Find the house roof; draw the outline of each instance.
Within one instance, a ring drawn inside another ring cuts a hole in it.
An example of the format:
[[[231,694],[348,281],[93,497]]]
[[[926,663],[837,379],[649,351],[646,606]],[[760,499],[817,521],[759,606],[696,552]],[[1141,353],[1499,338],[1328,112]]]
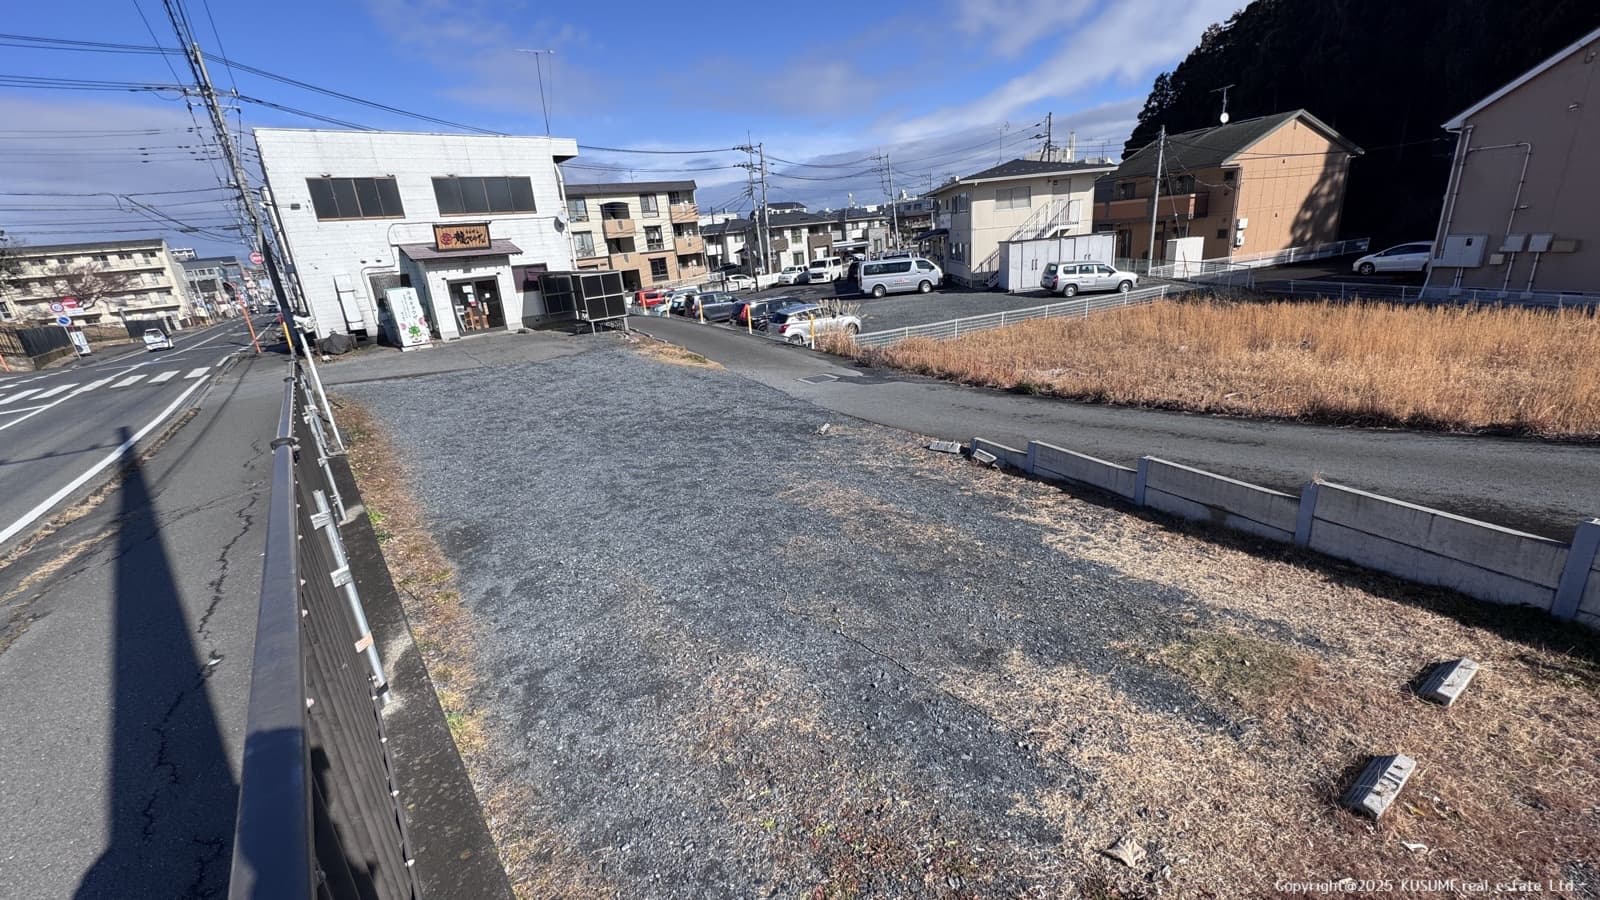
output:
[[[792,227],[803,225],[837,224],[843,222],[854,222],[874,220],[886,220],[890,217],[887,211],[870,211],[858,208],[831,211],[811,211],[777,212],[769,210],[768,223],[770,227]]]
[[[741,218],[736,218],[717,223],[701,226],[700,231],[702,236],[709,235],[715,236],[730,233],[745,233],[753,227],[753,223]]]
[[[1164,153],[1158,153],[1157,142],[1153,141],[1124,160],[1116,170],[1118,178],[1154,176],[1160,155],[1164,170],[1209,168],[1229,164],[1237,156],[1282,126],[1295,119],[1305,121],[1355,156],[1361,153],[1361,149],[1304,109],[1297,109],[1272,115],[1253,118],[1167,136]]]
[[[1581,50],[1600,42],[1600,29],[1596,29],[1572,44],[1559,51],[1442,125],[1444,129],[1454,131],[1463,127],[1467,119],[1500,100],[1544,72]]]
[[[224,266],[241,266],[236,256],[215,256],[213,257],[198,257],[194,259],[180,261],[180,265],[184,268],[198,268]]]
[[[694,180],[684,181],[631,182],[607,183],[567,183],[566,188],[567,197],[590,196],[629,196],[645,193],[653,193],[679,191],[692,191],[697,188]]]
[[[929,192],[929,197],[961,185],[989,181],[1031,178],[1059,174],[1072,174],[1113,171],[1116,167],[1110,164],[1082,162],[1048,162],[1018,158],[958,179]]]
[[[489,248],[438,251],[432,244],[408,244],[400,245],[400,249],[406,256],[415,261],[484,256],[501,256],[519,254],[523,251],[511,241],[502,239],[493,239]]]
[[[806,210],[806,204],[790,201],[781,201],[767,204],[769,210],[787,211],[798,210]]]
[[[164,244],[164,239],[160,237],[150,237],[116,241],[37,245],[31,244],[19,244],[12,247],[10,252],[15,256],[24,257],[58,254],[65,252],[83,253],[135,249],[145,249]]]

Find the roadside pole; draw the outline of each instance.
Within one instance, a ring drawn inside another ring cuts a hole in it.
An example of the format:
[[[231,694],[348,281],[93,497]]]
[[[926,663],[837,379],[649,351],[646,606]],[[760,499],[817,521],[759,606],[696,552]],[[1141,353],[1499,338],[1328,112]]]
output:
[[[1152,274],[1154,266],[1154,252],[1156,228],[1162,172],[1164,161],[1165,128],[1164,123],[1160,129],[1158,140],[1158,155],[1151,202],[1150,234],[1146,274],[1148,278]]]

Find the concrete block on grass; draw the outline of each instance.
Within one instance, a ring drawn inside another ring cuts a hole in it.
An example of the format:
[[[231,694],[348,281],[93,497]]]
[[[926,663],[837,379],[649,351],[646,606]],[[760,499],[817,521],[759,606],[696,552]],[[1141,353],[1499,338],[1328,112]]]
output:
[[[955,441],[939,440],[935,440],[928,445],[927,449],[937,452],[955,454],[959,454],[962,448],[959,442]]]
[[[1463,658],[1442,663],[1435,667],[1421,687],[1419,694],[1424,698],[1445,706],[1451,706],[1464,691],[1479,669],[1479,664],[1469,658]]]
[[[1030,442],[1028,456],[1032,460],[1030,474],[1041,479],[1084,484],[1129,500],[1134,500],[1136,470],[1042,442]]]
[[[1344,796],[1342,802],[1348,808],[1376,819],[1382,816],[1398,796],[1407,781],[1415,771],[1416,763],[1411,757],[1401,754],[1373,758]]]
[[[981,452],[991,455],[1002,464],[1007,467],[1020,471],[1027,471],[1027,452],[985,439],[974,437],[971,445],[974,460],[978,458],[977,454]]]
[[[981,449],[976,449],[972,452],[971,457],[974,461],[984,465],[996,465],[999,461],[999,457],[992,453]]]

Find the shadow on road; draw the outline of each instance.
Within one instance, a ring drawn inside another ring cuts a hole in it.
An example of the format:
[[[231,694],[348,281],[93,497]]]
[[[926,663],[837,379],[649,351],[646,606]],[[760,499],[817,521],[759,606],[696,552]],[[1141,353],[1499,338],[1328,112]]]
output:
[[[164,545],[150,489],[133,449],[129,448],[120,493],[113,616],[112,733],[108,797],[108,848],[81,880],[76,898],[185,897],[222,897],[227,885],[237,792],[205,682],[218,659],[199,660],[180,598],[171,555]],[[122,428],[121,441],[131,436]]]

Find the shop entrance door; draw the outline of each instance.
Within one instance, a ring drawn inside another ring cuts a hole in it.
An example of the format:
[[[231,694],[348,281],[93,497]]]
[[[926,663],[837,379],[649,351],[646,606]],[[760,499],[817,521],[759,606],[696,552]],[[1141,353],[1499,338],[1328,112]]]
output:
[[[455,282],[449,283],[449,291],[460,329],[464,333],[481,332],[492,328],[505,326],[504,310],[498,292],[498,283],[496,279],[481,279],[472,281]]]

